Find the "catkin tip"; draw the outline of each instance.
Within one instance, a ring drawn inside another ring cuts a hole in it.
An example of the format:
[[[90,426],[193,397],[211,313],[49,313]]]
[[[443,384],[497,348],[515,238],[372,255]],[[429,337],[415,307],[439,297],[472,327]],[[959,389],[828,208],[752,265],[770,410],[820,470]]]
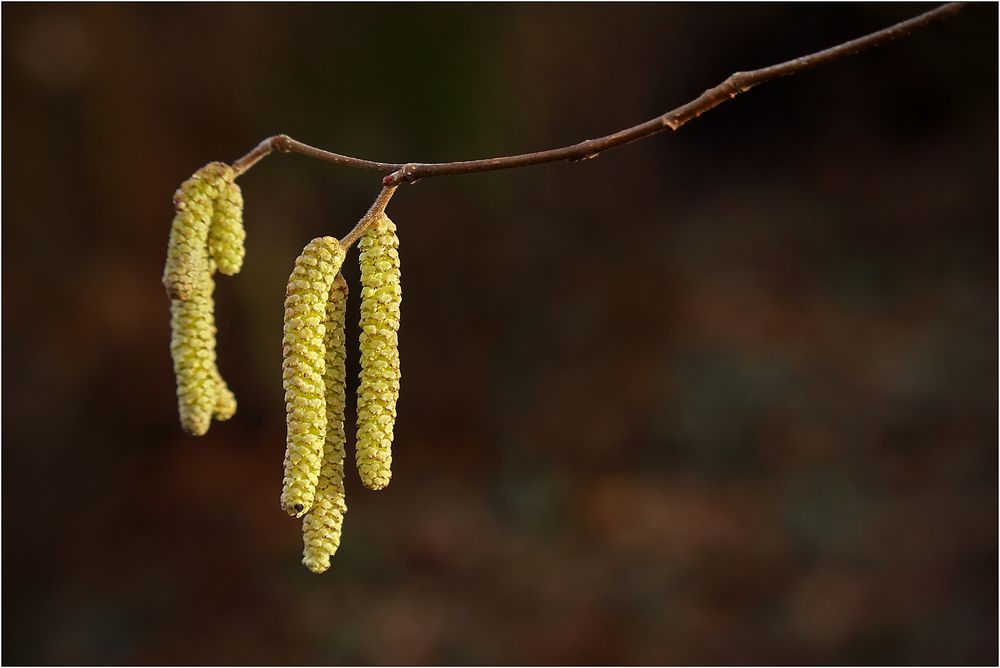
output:
[[[327,571],[331,565],[328,559],[325,562],[313,559],[303,558],[302,563],[305,566],[313,573],[318,575]]]
[[[281,505],[283,511],[290,516],[294,518],[302,518],[308,511],[310,507],[301,502],[291,502],[286,500],[282,500]]]
[[[237,410],[237,401],[233,393],[216,369],[216,377],[217,393],[213,416],[216,420],[223,421],[228,420],[234,416]]]
[[[364,486],[368,489],[374,491],[379,491],[385,489],[391,481],[391,474],[380,478],[371,477],[363,481]]]
[[[200,417],[187,417],[186,419],[182,419],[181,423],[184,431],[193,436],[202,436],[206,434],[210,426],[210,417],[207,418],[198,416]]]

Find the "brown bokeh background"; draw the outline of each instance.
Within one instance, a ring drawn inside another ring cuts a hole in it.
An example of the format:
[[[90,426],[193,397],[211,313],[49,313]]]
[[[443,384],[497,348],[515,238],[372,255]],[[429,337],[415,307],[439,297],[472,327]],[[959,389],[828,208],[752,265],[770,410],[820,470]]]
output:
[[[220,365],[241,402],[238,416],[198,439],[178,428],[168,341],[168,303],[159,284],[175,186],[208,160],[233,160],[266,136],[281,131],[313,144],[378,160],[449,160],[540,149],[605,134],[683,103],[730,74],[823,48],[924,11],[928,5],[3,5],[3,663],[51,663],[997,663],[997,8],[986,4],[877,50],[759,88],[683,128],[583,162],[425,181],[400,190],[388,209],[400,228],[403,271],[402,384],[392,486],[369,493],[350,475],[344,541],[330,572],[317,578],[300,566],[300,526],[278,510],[284,432],[279,350],[284,283],[298,250],[313,236],[346,233],[377,192],[378,178],[292,156],[272,157],[243,177],[249,255],[242,275],[219,280]]]

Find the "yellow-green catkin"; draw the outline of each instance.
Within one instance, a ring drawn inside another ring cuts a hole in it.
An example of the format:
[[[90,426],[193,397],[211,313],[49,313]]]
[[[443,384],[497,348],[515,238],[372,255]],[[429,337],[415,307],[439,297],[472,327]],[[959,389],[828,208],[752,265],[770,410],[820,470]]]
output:
[[[187,300],[192,297],[196,288],[203,283],[205,275],[211,274],[207,247],[210,226],[212,222],[215,202],[235,177],[232,167],[220,162],[213,162],[201,168],[180,186],[174,195],[175,214],[168,244],[168,254],[163,276],[163,283],[171,299]]]
[[[221,378],[216,367],[214,309],[212,296],[213,280],[207,270],[200,273],[200,282],[193,286],[186,300],[174,299],[171,303],[171,325],[172,329],[171,350],[177,382],[178,406],[182,428],[195,435],[203,435],[208,431],[213,413],[217,412],[217,403]]]
[[[325,572],[329,567],[331,558],[339,547],[344,516],[347,510],[344,487],[344,467],[346,438],[344,424],[346,375],[346,347],[345,334],[348,287],[342,275],[338,274],[330,293],[326,308],[325,359],[324,381],[326,402],[326,433],[321,467],[313,504],[303,520],[304,550],[302,564],[315,573]]]
[[[240,188],[235,182],[229,181],[221,190],[214,202],[214,210],[208,238],[209,255],[223,275],[234,275],[240,271],[245,254],[245,230],[243,224],[243,199]]]
[[[326,432],[326,401],[324,380],[325,362],[324,342],[327,301],[334,279],[341,267],[345,254],[336,238],[322,237],[309,242],[298,257],[288,282],[285,301],[283,351],[283,385],[285,389],[287,437],[281,505],[289,515],[300,517],[312,507],[315,490],[319,476]]]
[[[216,328],[214,316],[214,281],[210,272],[206,272],[187,300],[171,300],[171,326],[172,330],[171,349],[177,381],[178,404],[181,423],[185,430],[195,435],[203,435],[207,432],[212,418],[222,421],[229,420],[237,411],[237,400],[218,370],[216,350]]]
[[[400,323],[401,288],[398,243],[395,225],[382,213],[359,241],[362,290],[360,327],[361,367],[357,406],[356,464],[363,484],[370,489],[378,490],[388,485],[391,475],[391,448],[399,389],[400,371],[397,334]]]
[[[174,195],[175,215],[171,230],[163,282],[171,299],[172,353],[177,381],[178,405],[182,426],[192,434],[201,435],[207,432],[212,418],[225,421],[235,414],[237,406],[235,397],[222,378],[216,363],[216,328],[214,318],[214,273],[217,267],[225,273],[237,272],[243,259],[242,199],[232,168],[222,162],[213,162],[200,169],[180,186]]]

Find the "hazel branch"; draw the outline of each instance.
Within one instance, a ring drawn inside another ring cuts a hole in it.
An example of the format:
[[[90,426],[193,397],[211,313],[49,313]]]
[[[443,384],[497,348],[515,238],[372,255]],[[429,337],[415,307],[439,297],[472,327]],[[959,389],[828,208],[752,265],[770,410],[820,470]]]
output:
[[[576,162],[595,158],[603,152],[670,129],[675,130],[720,104],[763,83],[810,69],[880,45],[953,15],[966,7],[968,3],[956,2],[943,5],[917,16],[864,36],[827,49],[767,67],[745,72],[736,72],[718,85],[707,90],[694,100],[645,122],[600,138],[586,140],[569,146],[530,153],[474,160],[436,163],[387,163],[346,156],[310,146],[284,135],[277,135],[264,140],[248,154],[234,162],[232,166],[239,176],[271,152],[297,153],[333,164],[386,174],[382,183],[388,188],[430,177],[509,169],[563,160]]]

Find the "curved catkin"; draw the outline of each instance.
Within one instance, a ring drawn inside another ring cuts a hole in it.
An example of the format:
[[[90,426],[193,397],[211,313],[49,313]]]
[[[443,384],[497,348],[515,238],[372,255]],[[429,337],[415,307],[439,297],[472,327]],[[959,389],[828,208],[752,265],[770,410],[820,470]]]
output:
[[[326,402],[326,433],[321,467],[313,504],[303,520],[304,550],[302,564],[315,573],[322,573],[329,568],[331,558],[339,547],[344,516],[347,509],[344,488],[345,433],[344,424],[346,373],[346,351],[345,330],[348,287],[343,277],[339,273],[330,292],[326,308],[325,359],[324,381]]]
[[[198,284],[193,286],[187,300],[174,299],[171,303],[171,350],[177,382],[178,405],[181,423],[185,430],[195,435],[204,435],[207,431],[216,408],[220,377],[216,367],[215,344],[214,306],[212,298],[213,280],[208,272],[203,272]]]
[[[212,221],[215,201],[236,176],[231,167],[222,162],[213,162],[201,168],[180,186],[174,195],[175,216],[173,220],[168,245],[167,259],[163,276],[163,284],[170,298],[184,300],[191,298],[197,286],[210,271],[207,246],[210,225]]]
[[[243,224],[243,197],[239,186],[230,180],[221,190],[214,202],[214,209],[208,237],[208,247],[210,256],[222,274],[234,275],[240,271],[245,254],[245,230]]]
[[[343,262],[345,254],[338,241],[331,237],[320,237],[309,242],[296,260],[286,291],[283,346],[283,385],[285,389],[287,437],[281,505],[289,515],[300,517],[311,508],[318,479],[326,431],[325,388],[323,378],[325,367],[324,346],[326,307],[331,286]]]
[[[360,326],[361,367],[357,406],[356,465],[363,483],[368,488],[378,490],[388,485],[391,475],[391,447],[399,389],[400,371],[397,334],[400,322],[401,284],[396,226],[382,213],[359,241],[362,289]]]
[[[176,377],[179,413],[183,428],[194,435],[206,434],[213,416],[221,421],[232,417],[236,410],[236,400],[219,373],[216,363],[216,332],[213,301],[214,283],[212,276],[217,267],[233,268],[232,253],[223,254],[217,262],[209,252],[210,229],[219,221],[231,228],[233,218],[241,219],[242,200],[232,168],[222,162],[213,162],[200,169],[180,186],[174,195],[175,215],[171,230],[163,282],[171,299],[171,349]],[[241,220],[236,223],[242,229]]]

